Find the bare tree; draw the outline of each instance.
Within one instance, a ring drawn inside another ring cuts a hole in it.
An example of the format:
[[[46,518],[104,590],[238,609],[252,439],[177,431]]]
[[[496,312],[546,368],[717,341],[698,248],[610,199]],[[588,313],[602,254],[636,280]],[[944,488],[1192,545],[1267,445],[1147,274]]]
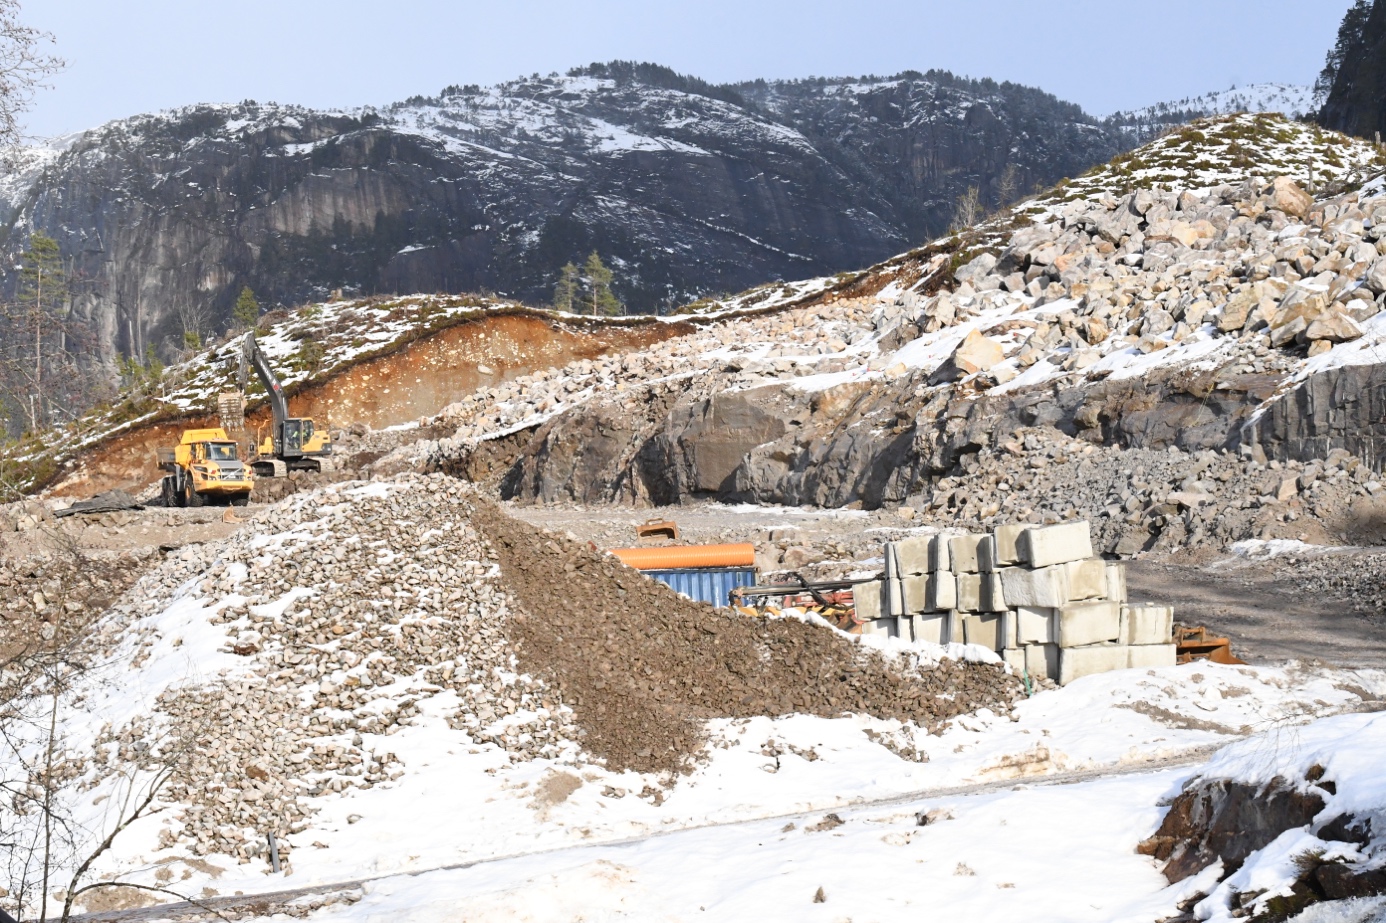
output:
[[[958,197],[956,201],[953,219],[954,230],[961,231],[969,228],[976,224],[982,216],[982,210],[978,186],[969,186],[963,195]]]
[[[22,140],[22,117],[32,104],[36,92],[48,85],[47,80],[65,66],[65,61],[45,50],[55,42],[52,34],[24,25],[20,20],[20,0],[0,0],[0,147],[12,147]]]

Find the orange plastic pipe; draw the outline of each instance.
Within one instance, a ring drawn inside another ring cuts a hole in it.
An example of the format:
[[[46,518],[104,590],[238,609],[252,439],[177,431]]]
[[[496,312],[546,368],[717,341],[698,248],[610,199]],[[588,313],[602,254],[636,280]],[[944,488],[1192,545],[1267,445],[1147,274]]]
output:
[[[752,567],[755,562],[755,548],[751,543],[736,544],[613,549],[612,553],[626,565],[639,570],[654,570],[684,568],[724,567]]]

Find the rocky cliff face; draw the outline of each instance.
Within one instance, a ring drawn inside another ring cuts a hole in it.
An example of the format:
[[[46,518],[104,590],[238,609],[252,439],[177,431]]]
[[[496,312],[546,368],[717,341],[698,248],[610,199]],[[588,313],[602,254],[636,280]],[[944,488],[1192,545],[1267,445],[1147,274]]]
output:
[[[1386,4],[1375,2],[1365,18],[1357,8],[1350,10],[1340,30],[1337,46],[1331,54],[1325,76],[1332,76],[1331,88],[1319,114],[1319,122],[1326,127],[1364,138],[1374,138],[1377,133],[1386,130]]]
[[[57,238],[77,277],[75,311],[91,326],[99,354],[135,354],[181,342],[184,329],[221,330],[240,286],[251,286],[264,301],[296,305],[339,287],[358,294],[490,290],[547,302],[559,267],[597,248],[617,268],[617,293],[635,310],[648,311],[718,292],[868,265],[944,228],[959,194],[977,185],[984,205],[1104,161],[1123,146],[1121,132],[1100,128],[1080,111],[1037,91],[940,75],[717,88],[655,68],[611,65],[564,77],[524,79],[490,88],[462,87],[376,111],[329,113],[269,105],[202,106],[118,121],[79,136],[60,149],[33,153],[0,186],[10,248],[19,249],[34,228]]]

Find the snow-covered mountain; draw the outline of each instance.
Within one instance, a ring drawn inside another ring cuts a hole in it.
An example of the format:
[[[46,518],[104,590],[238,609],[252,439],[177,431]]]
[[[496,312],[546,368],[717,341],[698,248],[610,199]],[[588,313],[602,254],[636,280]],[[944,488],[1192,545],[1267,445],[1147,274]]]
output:
[[[0,180],[3,218],[15,248],[36,228],[55,237],[81,280],[76,307],[100,355],[143,355],[150,345],[170,355],[191,315],[209,330],[223,329],[236,294],[247,284],[267,303],[299,304],[341,288],[353,294],[488,291],[547,302],[560,266],[596,250],[616,269],[617,292],[633,310],[650,311],[779,279],[803,278],[865,266],[946,229],[960,195],[977,186],[984,206],[1105,161],[1125,146],[1124,136],[1041,91],[940,73],[715,87],[656,66],[615,63],[488,87],[456,87],[380,109],[331,112],[264,104],[200,105],[110,122],[30,161],[40,166]]]

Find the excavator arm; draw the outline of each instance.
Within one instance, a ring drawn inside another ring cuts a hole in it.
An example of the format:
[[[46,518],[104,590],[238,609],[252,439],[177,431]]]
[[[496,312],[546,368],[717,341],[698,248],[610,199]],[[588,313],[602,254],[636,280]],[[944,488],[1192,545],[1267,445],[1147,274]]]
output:
[[[289,419],[287,402],[283,394],[281,384],[270,366],[267,358],[258,345],[253,333],[247,333],[242,343],[241,362],[242,378],[247,364],[253,368],[266,391],[273,415],[272,440],[277,453],[286,450],[285,429]]]

